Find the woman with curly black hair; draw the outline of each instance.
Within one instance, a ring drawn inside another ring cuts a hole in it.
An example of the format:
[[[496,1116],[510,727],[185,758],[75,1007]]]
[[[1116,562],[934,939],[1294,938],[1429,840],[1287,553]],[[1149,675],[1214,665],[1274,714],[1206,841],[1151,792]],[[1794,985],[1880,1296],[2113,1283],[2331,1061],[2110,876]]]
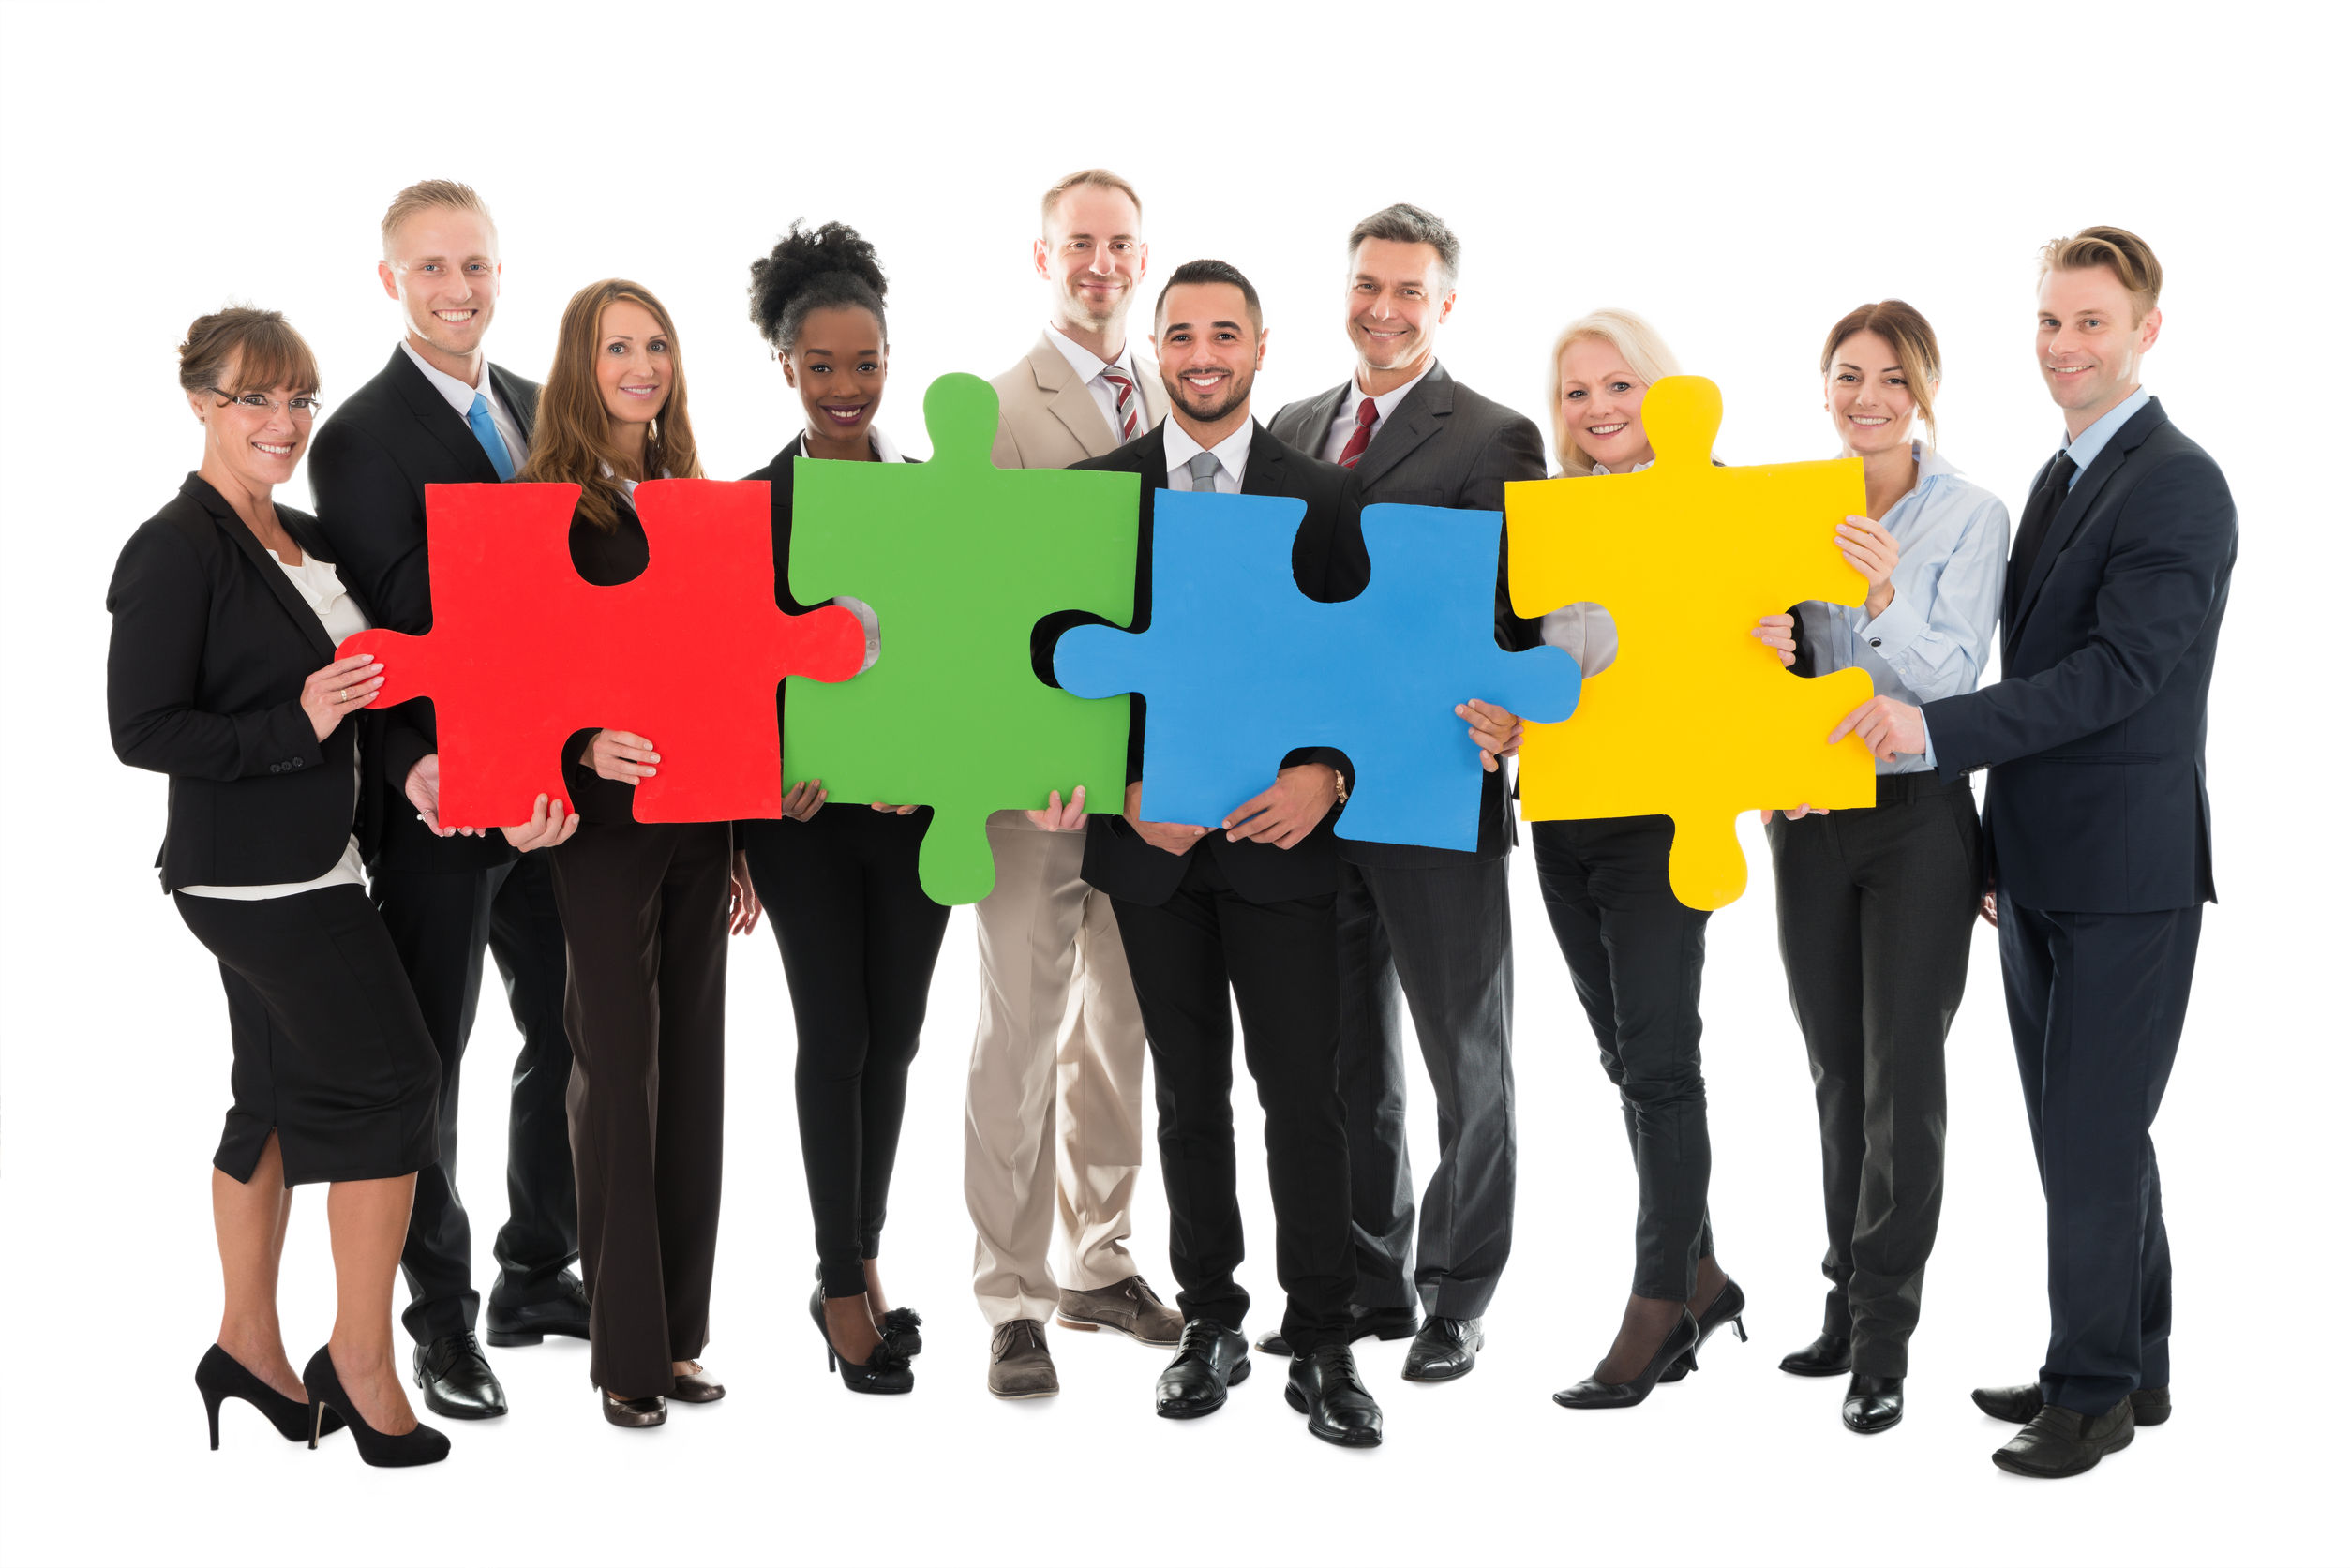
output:
[[[771,913],[793,1002],[799,1045],[795,1080],[801,1144],[820,1265],[811,1312],[846,1387],[858,1393],[903,1393],[914,1386],[909,1358],[920,1351],[919,1316],[888,1307],[876,1262],[907,1084],[949,911],[921,892],[916,864],[929,809],[874,803],[830,803],[821,779],[787,781],[783,819],[742,823],[741,839],[758,897]],[[827,223],[810,230],[798,224],[751,268],[751,314],[801,401],[806,427],[749,479],[771,484],[776,597],[788,613],[805,610],[788,593],[794,460],[906,461],[874,423],[887,380],[886,280],[872,246],[846,224]],[[866,605],[845,600],[866,625],[866,666],[878,653],[877,623]],[[786,722],[779,688],[778,725]]]

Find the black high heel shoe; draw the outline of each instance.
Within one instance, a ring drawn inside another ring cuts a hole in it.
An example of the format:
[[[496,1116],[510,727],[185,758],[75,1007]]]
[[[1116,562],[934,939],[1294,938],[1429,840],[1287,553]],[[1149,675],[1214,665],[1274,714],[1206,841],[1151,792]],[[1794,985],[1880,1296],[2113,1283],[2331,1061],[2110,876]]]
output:
[[[194,1376],[206,1407],[212,1451],[219,1448],[219,1407],[226,1398],[242,1398],[262,1413],[287,1441],[301,1441],[313,1436],[310,1405],[285,1397],[215,1343],[202,1356]],[[342,1418],[330,1411],[320,1436],[343,1429]]]
[[[1697,1343],[1684,1359],[1669,1368],[1659,1381],[1665,1382],[1676,1382],[1697,1369],[1696,1351],[1726,1322],[1733,1325],[1738,1338],[1744,1343],[1749,1337],[1742,1321],[1746,1299],[1736,1282],[1726,1276],[1724,1285],[1703,1313],[1696,1315],[1699,1333]]]
[[[863,1394],[900,1394],[912,1391],[915,1376],[904,1354],[895,1350],[886,1337],[877,1345],[869,1361],[860,1365],[840,1354],[831,1342],[823,1313],[825,1299],[820,1283],[810,1301],[812,1317],[826,1346],[829,1371],[837,1371],[848,1391]]]
[[[893,1307],[884,1314],[878,1324],[880,1334],[889,1346],[901,1356],[909,1360],[921,1353],[923,1343],[920,1330],[922,1321],[919,1313],[907,1307]],[[819,1306],[823,1298],[821,1264],[816,1271],[817,1284],[812,1299]]]
[[[1666,1370],[1687,1358],[1689,1371],[1695,1369],[1694,1353],[1699,1339],[1699,1322],[1685,1311],[1637,1379],[1627,1383],[1608,1383],[1597,1381],[1595,1375],[1554,1395],[1554,1402],[1570,1409],[1601,1409],[1626,1408],[1642,1402],[1661,1380]]]
[[[451,1447],[445,1434],[421,1423],[411,1432],[396,1435],[378,1432],[367,1424],[339,1381],[327,1346],[322,1346],[304,1369],[303,1381],[311,1396],[312,1428],[310,1446],[314,1449],[330,1406],[346,1419],[363,1461],[371,1467],[389,1468],[415,1466],[439,1462],[446,1457]]]

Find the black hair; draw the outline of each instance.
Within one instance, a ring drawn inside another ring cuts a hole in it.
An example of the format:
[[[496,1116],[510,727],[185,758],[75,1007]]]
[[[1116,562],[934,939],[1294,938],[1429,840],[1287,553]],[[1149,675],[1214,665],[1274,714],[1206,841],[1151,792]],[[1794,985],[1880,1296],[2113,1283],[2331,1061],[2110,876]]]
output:
[[[852,228],[840,222],[827,222],[812,230],[797,219],[768,255],[751,263],[750,317],[769,343],[781,352],[790,352],[805,318],[814,309],[854,306],[869,310],[880,324],[886,345],[887,328],[884,303],[888,285],[874,246]]]
[[[1162,288],[1154,311],[1154,321],[1159,327],[1164,328],[1166,296],[1177,286],[1190,284],[1222,283],[1235,287],[1241,291],[1253,327],[1262,331],[1263,316],[1259,296],[1252,284],[1235,266],[1219,260],[1204,259],[1186,262],[1176,268]]]

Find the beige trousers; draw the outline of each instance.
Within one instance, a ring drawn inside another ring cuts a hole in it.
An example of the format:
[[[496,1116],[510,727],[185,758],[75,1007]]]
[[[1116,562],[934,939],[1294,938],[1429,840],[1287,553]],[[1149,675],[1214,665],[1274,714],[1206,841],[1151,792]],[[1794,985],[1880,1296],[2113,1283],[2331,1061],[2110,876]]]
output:
[[[1142,1156],[1141,1101],[1146,1042],[1110,901],[1080,879],[1084,835],[1036,829],[1019,812],[998,812],[987,825],[997,874],[995,890],[977,906],[982,995],[966,1093],[965,1192],[976,1232],[973,1289],[991,1325],[1024,1318],[1048,1322],[1057,1307],[1059,1286],[1086,1291],[1112,1285],[1139,1272],[1124,1245],[1130,1232],[1130,1210]],[[1057,1283],[1049,1260],[1056,1213],[1067,1262]]]

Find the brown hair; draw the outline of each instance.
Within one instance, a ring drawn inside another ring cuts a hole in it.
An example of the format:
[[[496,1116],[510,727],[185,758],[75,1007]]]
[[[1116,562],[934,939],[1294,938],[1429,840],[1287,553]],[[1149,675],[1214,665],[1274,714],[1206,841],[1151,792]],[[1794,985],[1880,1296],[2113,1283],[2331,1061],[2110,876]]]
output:
[[[2131,231],[2113,226],[2091,226],[2072,236],[2051,240],[2040,252],[2040,274],[2043,278],[2049,272],[2109,268],[2130,297],[2133,315],[2132,326],[2139,325],[2157,306],[2162,284],[2162,267],[2147,242]]]
[[[456,181],[433,179],[415,183],[398,192],[383,215],[380,228],[385,261],[389,261],[393,235],[403,222],[424,210],[442,208],[472,212],[496,234],[496,223],[485,202],[471,187]]]
[[[1076,172],[1063,177],[1046,190],[1040,202],[1040,221],[1042,229],[1049,230],[1056,205],[1062,197],[1082,185],[1122,192],[1133,202],[1139,221],[1143,206],[1141,198],[1130,182],[1107,169],[1093,168]]]
[[[516,477],[525,481],[577,484],[581,486],[580,514],[594,526],[608,531],[616,527],[622,495],[619,478],[703,478],[687,413],[686,378],[671,317],[644,286],[621,279],[606,279],[582,289],[568,302],[560,323],[555,355],[540,396],[529,456]],[[640,474],[637,455],[622,452],[613,441],[594,367],[601,339],[601,318],[607,306],[626,299],[649,310],[670,343],[672,376],[667,400],[651,428]]]
[[[1942,371],[1935,331],[1919,311],[1901,299],[1890,299],[1856,307],[1838,321],[1829,333],[1821,352],[1820,370],[1823,376],[1829,374],[1837,350],[1851,336],[1864,332],[1877,334],[1893,347],[1900,374],[1907,380],[1930,450],[1937,441],[1932,396]]]
[[[195,319],[177,350],[180,387],[188,392],[216,388],[232,396],[286,385],[297,393],[315,393],[321,385],[317,363],[308,345],[279,311],[232,306]],[[233,361],[237,384],[224,385],[222,380]]]

